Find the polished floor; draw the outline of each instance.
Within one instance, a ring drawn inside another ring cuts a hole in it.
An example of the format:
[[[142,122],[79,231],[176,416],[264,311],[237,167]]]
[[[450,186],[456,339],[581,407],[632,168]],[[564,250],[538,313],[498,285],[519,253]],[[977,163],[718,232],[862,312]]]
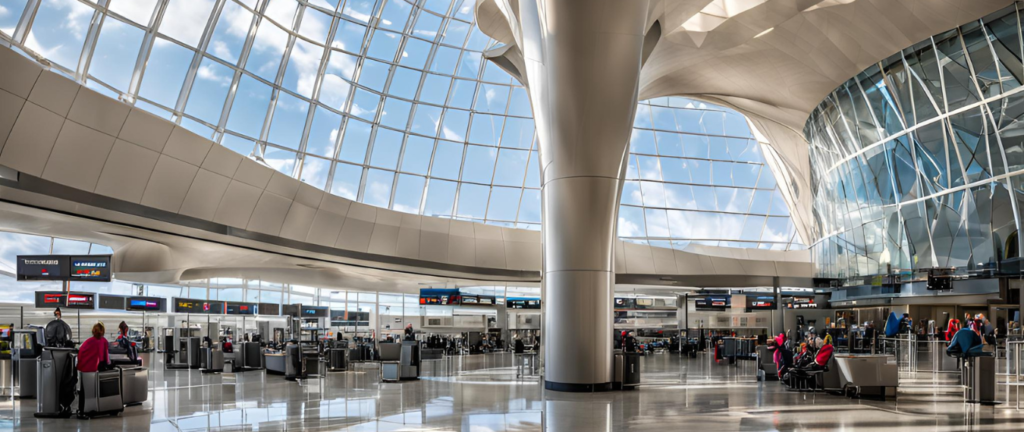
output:
[[[840,396],[785,391],[778,382],[757,383],[751,361],[732,366],[714,364],[705,357],[689,359],[669,354],[649,356],[642,360],[643,384],[637,391],[588,394],[573,394],[545,391],[538,378],[518,378],[509,353],[456,357],[428,364],[420,381],[381,384],[376,364],[358,364],[348,372],[337,372],[295,383],[258,371],[233,374],[204,375],[195,370],[163,371],[159,360],[151,375],[150,399],[141,406],[128,407],[120,417],[88,419],[34,419],[35,400],[0,400],[0,430],[90,431],[281,430],[412,431],[647,431],[683,430],[710,431],[821,430],[1024,430],[1024,411],[1016,410],[1012,390],[1010,403],[991,408],[964,403],[959,387],[949,375],[922,374],[902,377],[898,400],[886,402],[850,399]]]

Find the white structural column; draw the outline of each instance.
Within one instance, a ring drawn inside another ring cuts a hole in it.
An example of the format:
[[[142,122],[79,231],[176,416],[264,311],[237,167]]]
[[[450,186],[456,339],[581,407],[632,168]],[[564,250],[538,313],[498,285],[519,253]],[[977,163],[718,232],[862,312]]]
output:
[[[488,58],[518,74],[528,87],[539,140],[541,162],[544,252],[543,281],[545,285],[543,342],[545,351],[545,388],[563,391],[598,391],[611,389],[614,267],[617,212],[636,105],[649,3],[645,0],[519,0],[517,14],[508,0],[496,0],[511,26],[507,28],[516,45],[496,56],[490,53]]]

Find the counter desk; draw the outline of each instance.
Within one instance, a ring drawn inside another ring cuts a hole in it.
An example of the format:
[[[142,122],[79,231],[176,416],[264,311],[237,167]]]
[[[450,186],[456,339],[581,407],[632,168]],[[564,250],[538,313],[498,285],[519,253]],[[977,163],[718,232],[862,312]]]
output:
[[[896,389],[899,385],[899,378],[898,367],[893,356],[878,354],[837,354],[834,358],[841,372],[840,378],[843,388],[854,387],[858,389],[858,394],[879,396],[884,399],[888,395],[895,395]]]
[[[271,353],[263,352],[264,365],[268,374],[273,374],[286,375],[286,368],[285,353]]]

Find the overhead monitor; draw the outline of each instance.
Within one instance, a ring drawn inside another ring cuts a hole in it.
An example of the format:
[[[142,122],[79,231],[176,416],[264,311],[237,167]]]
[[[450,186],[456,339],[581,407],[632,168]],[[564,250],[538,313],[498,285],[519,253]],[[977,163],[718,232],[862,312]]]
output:
[[[46,280],[67,280],[68,274],[68,257],[61,255],[20,255],[16,257],[16,280],[21,281]]]
[[[126,310],[126,298],[122,296],[99,294],[98,305],[98,309],[119,310],[123,311]]]
[[[461,303],[461,295],[459,289],[421,289],[419,303],[422,305],[456,305]]]
[[[78,293],[72,292],[67,294],[66,301],[66,307],[70,309],[95,309],[95,293]]]
[[[166,302],[165,299],[156,297],[144,297],[136,296],[127,298],[126,301],[125,309],[131,311],[165,312],[166,308],[165,306]]]
[[[788,299],[786,303],[786,309],[802,309],[817,308],[818,306],[815,302],[813,297],[793,297]]]
[[[709,295],[695,298],[695,310],[700,311],[723,311],[727,309],[731,306],[731,295]]]
[[[747,301],[746,308],[750,310],[770,310],[776,308],[776,301],[774,295],[747,295],[746,298]]]
[[[276,316],[281,314],[280,305],[275,303],[257,303],[257,313],[260,315],[272,315]]]
[[[224,301],[211,301],[180,298],[173,298],[174,304],[173,311],[176,313],[214,314],[224,314]]]
[[[66,303],[66,299],[67,293],[63,292],[53,292],[37,291],[35,294],[35,308],[50,308],[63,307]]]
[[[253,315],[257,313],[257,305],[254,303],[226,302],[226,308],[225,313],[229,315]]]
[[[515,309],[540,309],[540,299],[532,298],[508,298],[506,303],[508,308]]]
[[[111,255],[90,255],[88,256],[69,256],[70,272],[69,277],[71,281],[92,282],[111,282],[111,276],[110,267]]]
[[[330,316],[329,308],[326,306],[317,306],[301,305],[300,314],[301,317],[314,318],[329,318]]]

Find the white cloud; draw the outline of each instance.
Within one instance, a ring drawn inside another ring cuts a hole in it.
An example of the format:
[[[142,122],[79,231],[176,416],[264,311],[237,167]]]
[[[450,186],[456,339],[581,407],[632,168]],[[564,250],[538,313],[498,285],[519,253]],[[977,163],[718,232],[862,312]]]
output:
[[[637,237],[643,234],[638,225],[624,218],[620,217],[618,220],[618,235],[621,237]]]
[[[122,0],[111,2],[110,10],[135,22],[142,24],[148,24],[152,16],[156,4],[156,0],[131,0],[127,1]]]
[[[298,93],[307,97],[312,97],[320,63],[323,53],[323,49],[315,45],[298,40],[292,49],[289,68],[293,68],[297,76],[297,82],[295,88]]]
[[[369,22],[370,15],[364,12],[366,10],[371,10],[373,3],[365,0],[359,0],[355,1],[350,1],[346,2],[343,12],[344,14],[363,22]],[[353,9],[351,5],[358,5],[360,10]]]
[[[229,85],[231,81],[231,77],[222,76],[216,71],[212,65],[207,64],[200,67],[197,72],[197,76],[198,78],[219,83],[223,86]]]
[[[319,100],[323,103],[336,109],[343,109],[346,102],[351,85],[336,75],[330,74],[326,74],[323,79],[319,96]]]
[[[25,44],[26,47],[35,52],[44,58],[59,62],[62,60],[55,54],[58,52],[64,47],[64,44],[60,44],[52,47],[44,47],[38,40],[33,32],[28,34]],[[73,68],[75,65],[71,65]]]
[[[209,19],[213,6],[213,0],[172,0],[168,5],[159,30],[162,33],[191,46],[196,46]]]
[[[222,41],[213,41],[211,47],[214,55],[225,59],[238,59],[231,51],[227,44]]]

